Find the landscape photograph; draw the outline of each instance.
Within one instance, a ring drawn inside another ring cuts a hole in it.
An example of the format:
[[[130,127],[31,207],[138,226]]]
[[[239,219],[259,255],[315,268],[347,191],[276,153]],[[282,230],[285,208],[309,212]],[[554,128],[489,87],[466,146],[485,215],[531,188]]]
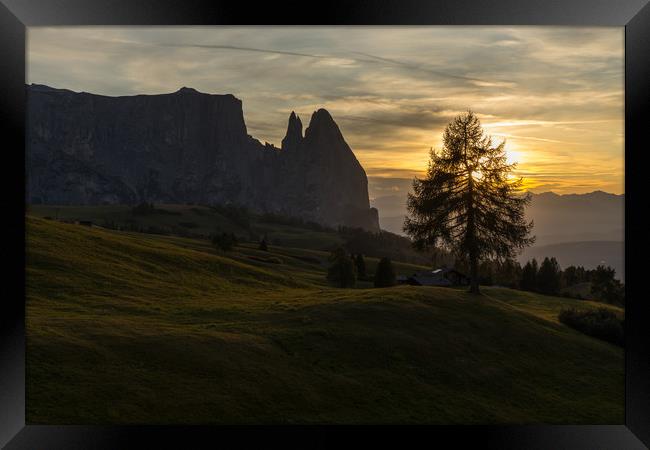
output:
[[[28,27],[26,81],[26,423],[33,424],[624,424],[625,269],[624,264],[624,29],[620,27],[444,26],[221,26],[115,27]]]

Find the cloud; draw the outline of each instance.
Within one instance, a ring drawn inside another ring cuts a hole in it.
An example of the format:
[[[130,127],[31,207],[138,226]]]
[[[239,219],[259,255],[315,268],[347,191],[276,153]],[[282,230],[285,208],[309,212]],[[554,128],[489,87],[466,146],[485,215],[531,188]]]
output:
[[[596,186],[615,192],[623,192],[624,99],[623,58],[624,36],[622,28],[506,27],[247,27],[29,27],[28,32],[28,82],[108,95],[152,94],[177,91],[183,85],[208,93],[231,93],[242,100],[248,132],[259,140],[279,144],[285,132],[289,113],[297,110],[306,126],[312,112],[321,107],[329,109],[371,180],[409,179],[426,171],[429,147],[440,148],[443,128],[458,113],[470,108],[479,115],[488,133],[507,140],[506,149],[520,162],[516,173],[526,177],[528,186],[551,186],[559,192],[581,191]],[[372,197],[382,196],[398,182],[370,181]]]
[[[321,59],[324,58],[330,58],[327,56],[317,55],[295,52],[278,50],[260,49],[259,48],[243,47],[228,45],[219,45],[197,44],[168,44],[162,43],[158,45],[165,47],[188,48],[216,49],[223,50],[231,50],[251,52],[265,53],[279,55],[297,56],[304,57]]]

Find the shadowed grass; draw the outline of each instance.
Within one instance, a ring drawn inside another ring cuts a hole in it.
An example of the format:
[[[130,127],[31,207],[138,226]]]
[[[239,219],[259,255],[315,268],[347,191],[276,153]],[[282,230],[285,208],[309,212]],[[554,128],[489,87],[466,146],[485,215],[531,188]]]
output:
[[[327,252],[270,246],[270,252],[261,252],[253,245],[243,245],[226,254],[217,253],[207,241],[101,230],[28,217],[27,226],[27,419],[28,423],[414,423],[623,423],[623,350],[559,324],[556,310],[577,305],[589,307],[589,302],[540,296],[532,293],[493,288],[478,297],[455,289],[404,286],[382,289],[334,289],[324,283]],[[248,258],[257,255],[280,258],[283,264],[270,264]],[[401,265],[406,273],[418,266]],[[370,273],[376,261],[368,258]]]

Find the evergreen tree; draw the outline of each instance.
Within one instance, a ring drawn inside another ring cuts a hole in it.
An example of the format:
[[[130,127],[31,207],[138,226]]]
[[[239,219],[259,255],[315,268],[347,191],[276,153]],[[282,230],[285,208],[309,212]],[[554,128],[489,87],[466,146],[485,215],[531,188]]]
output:
[[[599,265],[592,273],[591,280],[591,293],[599,299],[609,303],[624,304],[624,289],[620,281],[615,279],[615,270],[608,266]]]
[[[365,278],[366,276],[366,268],[365,261],[362,254],[360,253],[358,254],[357,254],[355,258],[355,262],[357,274],[359,278]]]
[[[548,295],[555,295],[559,293],[560,289],[560,279],[561,273],[559,265],[554,257],[550,258],[546,257],[540,266],[537,278],[537,288],[539,292]]]
[[[521,276],[522,269],[519,263],[512,259],[507,259],[502,262],[497,262],[496,266],[497,268],[495,274],[494,280],[496,284],[512,288],[516,288],[518,286]]]
[[[574,266],[568,266],[563,272],[562,277],[563,283],[565,287],[569,287],[573,286],[579,282],[578,277],[577,268]]]
[[[355,266],[347,251],[341,247],[339,247],[333,251],[329,258],[330,262],[330,267],[328,268],[327,279],[330,282],[340,287],[344,288],[353,287],[356,281]]]
[[[493,267],[494,265],[492,261],[486,260],[480,263],[479,268],[479,279],[481,284],[485,285],[490,286],[494,284],[494,272]]]
[[[534,291],[537,289],[537,285],[538,265],[536,259],[533,258],[532,261],[528,261],[522,270],[520,286],[522,290],[530,291]]]
[[[376,269],[374,284],[375,287],[388,287],[396,285],[396,277],[394,269],[391,261],[388,257],[383,257],[379,262]]]
[[[456,254],[467,257],[470,266],[471,292],[479,293],[478,268],[481,260],[492,258],[501,259],[514,257],[516,251],[532,243],[535,239],[528,236],[533,224],[525,221],[524,208],[530,201],[530,195],[521,195],[522,179],[511,180],[509,176],[516,165],[507,163],[504,147],[506,142],[493,146],[491,138],[484,135],[479,120],[472,111],[457,116],[446,128],[443,137],[443,148],[439,155],[431,151],[429,167],[425,179],[414,179],[413,194],[409,193],[407,203],[409,214],[404,224],[404,231],[412,237],[415,245],[419,248],[435,246],[439,243]]]

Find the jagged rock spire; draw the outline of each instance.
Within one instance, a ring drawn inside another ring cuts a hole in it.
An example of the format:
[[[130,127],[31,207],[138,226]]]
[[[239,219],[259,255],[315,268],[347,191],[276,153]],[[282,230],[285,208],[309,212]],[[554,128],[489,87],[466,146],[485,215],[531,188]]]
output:
[[[328,111],[321,108],[313,113],[310,120],[309,125],[305,131],[305,139],[314,140],[322,140],[343,141],[342,135],[338,126]]]
[[[302,131],[302,123],[299,117],[292,111],[289,118],[287,130],[285,137],[282,141],[281,149],[286,150],[295,149],[301,142],[303,138]]]

